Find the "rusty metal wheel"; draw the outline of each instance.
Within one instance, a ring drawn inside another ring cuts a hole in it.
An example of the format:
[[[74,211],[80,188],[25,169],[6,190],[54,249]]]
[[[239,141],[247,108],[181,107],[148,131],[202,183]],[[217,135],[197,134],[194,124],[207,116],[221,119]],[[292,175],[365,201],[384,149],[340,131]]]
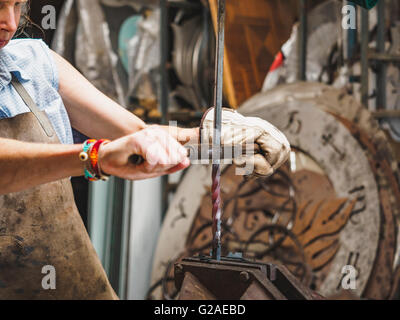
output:
[[[267,93],[255,96],[245,103],[241,110],[245,113],[254,106],[265,108],[280,101],[283,103],[293,101],[304,103],[312,102],[320,109],[333,115],[348,128],[360,145],[368,159],[371,171],[374,175],[379,192],[381,223],[379,234],[380,238],[377,255],[366,287],[363,293],[363,297],[374,299],[386,299],[391,297],[391,289],[393,285],[394,269],[399,262],[395,261],[396,248],[400,242],[396,240],[398,227],[400,219],[400,197],[398,163],[387,137],[368,111],[354,99],[342,90],[316,83],[296,83],[298,84],[287,85],[274,89]]]

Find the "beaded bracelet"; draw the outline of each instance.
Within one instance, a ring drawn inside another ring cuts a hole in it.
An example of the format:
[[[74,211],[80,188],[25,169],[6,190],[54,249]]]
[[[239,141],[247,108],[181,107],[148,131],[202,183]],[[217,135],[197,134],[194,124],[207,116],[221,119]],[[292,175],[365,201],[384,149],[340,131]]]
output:
[[[84,173],[85,178],[90,181],[97,181],[95,174],[90,172],[90,168],[86,165],[89,158],[89,151],[93,145],[96,141],[95,139],[90,139],[86,141],[85,141],[83,145],[83,150],[79,155],[79,159],[83,162],[85,162]]]
[[[90,139],[85,142],[83,146],[83,151],[79,155],[80,160],[85,163],[84,170],[85,178],[90,181],[96,181],[101,180],[106,181],[109,179],[109,175],[104,174],[101,170],[99,161],[98,160],[98,152],[101,145],[111,141],[103,139],[101,140]]]

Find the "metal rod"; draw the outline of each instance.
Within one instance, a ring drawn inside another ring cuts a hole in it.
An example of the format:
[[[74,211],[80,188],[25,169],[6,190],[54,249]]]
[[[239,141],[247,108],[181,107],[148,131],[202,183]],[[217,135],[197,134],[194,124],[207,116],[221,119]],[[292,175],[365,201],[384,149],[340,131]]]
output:
[[[391,63],[391,62],[395,63],[399,63],[400,61],[400,55],[391,54],[385,53],[369,52],[368,57],[369,60],[378,61],[385,63]]]
[[[378,110],[380,111],[372,112],[373,117],[380,119],[387,118],[400,118],[400,110]]]
[[[369,63],[368,58],[369,36],[369,14],[367,9],[361,8],[361,101],[364,106],[368,109],[369,105],[368,100],[369,102]]]
[[[202,52],[206,52],[207,57],[208,55],[208,46],[210,38],[210,28],[209,23],[210,23],[209,19],[210,15],[209,8],[203,4],[202,9],[202,22],[203,26],[202,35],[202,39],[200,49],[200,56]],[[205,97],[200,97],[200,99],[204,105],[211,105],[211,103],[210,99],[205,99]],[[199,72],[199,74],[197,77],[197,82],[202,83],[202,76]]]
[[[168,2],[168,6],[175,8],[177,8],[198,10],[202,7],[200,0],[199,2],[190,2],[178,0],[169,0]]]
[[[354,56],[355,50],[357,46],[357,40],[358,42],[357,35],[357,29],[355,29],[349,28],[347,32],[347,62],[350,64]],[[353,3],[349,1],[347,1],[347,5],[351,6],[355,9],[354,10],[357,17],[357,6]]]
[[[215,109],[214,118],[213,154],[212,177],[212,204],[213,202],[212,215],[213,224],[212,227],[213,236],[212,249],[212,259],[221,260],[221,218],[222,214],[220,189],[221,175],[221,170],[220,166],[221,158],[221,137],[222,115],[223,83],[224,51],[224,40],[225,18],[225,0],[218,0],[217,38],[216,54],[215,73],[214,102]]]
[[[168,110],[168,94],[169,96],[168,87],[167,60],[168,60],[168,17],[167,0],[160,0],[160,42],[161,50],[160,63],[161,85],[161,92],[160,103],[162,116],[161,120],[161,124],[165,125],[167,124]]]
[[[168,15],[167,0],[160,0],[160,46],[161,50],[160,63],[161,89],[160,105],[161,111],[161,125],[167,125],[168,119],[169,95],[168,75],[167,71],[168,49]],[[168,208],[168,193],[167,188],[169,180],[167,175],[161,178],[162,199],[161,210],[163,219]]]
[[[376,109],[386,109],[386,88],[387,68],[386,64],[382,61],[377,61],[378,66],[377,71],[377,75],[376,82],[377,90]],[[381,0],[378,2],[377,13],[378,18],[377,33],[377,52],[381,54],[385,54],[385,41],[386,27],[385,22],[386,24],[385,13],[385,0]]]
[[[298,58],[299,56],[298,65],[298,72],[297,76],[298,80],[303,81],[307,80],[306,76],[307,66],[307,38],[308,40],[307,33],[307,23],[308,25],[307,16],[307,0],[300,0],[300,22],[298,36]]]

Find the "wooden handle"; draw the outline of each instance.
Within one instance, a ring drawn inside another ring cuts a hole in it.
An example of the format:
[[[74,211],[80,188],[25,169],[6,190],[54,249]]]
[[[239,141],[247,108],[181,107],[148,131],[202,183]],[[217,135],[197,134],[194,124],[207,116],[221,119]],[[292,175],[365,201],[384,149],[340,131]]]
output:
[[[144,163],[144,158],[140,155],[138,155],[134,154],[129,157],[129,162],[133,164],[138,166]]]

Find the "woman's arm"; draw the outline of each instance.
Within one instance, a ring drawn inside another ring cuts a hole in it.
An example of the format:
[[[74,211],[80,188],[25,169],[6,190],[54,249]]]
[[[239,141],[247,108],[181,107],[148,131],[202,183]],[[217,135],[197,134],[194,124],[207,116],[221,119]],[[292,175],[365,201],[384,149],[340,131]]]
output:
[[[67,61],[55,52],[51,52],[58,68],[59,80],[59,92],[63,100],[70,118],[72,127],[89,137],[98,139],[105,138],[112,140],[138,131],[146,128],[146,124],[132,113],[122,107],[104,94],[95,87]],[[179,142],[184,143],[190,140],[197,141],[198,133],[198,129],[183,129],[179,128],[176,130],[169,130],[169,133],[173,135]],[[163,128],[168,131],[168,126]]]
[[[79,176],[83,174],[83,167],[82,163],[79,159],[79,154],[82,150],[82,145],[41,144],[21,142],[19,141],[0,138],[0,166],[1,170],[0,179],[0,194],[5,194],[24,190],[42,184],[72,176]]]
[[[84,164],[78,159],[84,145],[43,144],[22,142],[8,139],[0,138],[0,195],[22,191],[46,183],[74,176],[82,176],[84,172]],[[181,145],[164,130],[155,125],[141,131],[115,140],[99,148],[99,160],[102,170],[106,173],[130,180],[138,180],[151,178],[176,172],[185,168],[190,164],[185,148]],[[147,161],[139,166],[134,165],[129,162],[129,158],[133,153],[143,156]]]
[[[98,90],[65,60],[55,53],[53,53],[59,72],[59,92],[66,106],[73,127],[89,137],[97,139],[106,138],[114,141],[100,148],[99,153],[99,160],[105,173],[132,180],[146,179],[172,173],[185,168],[190,164],[185,150],[177,141],[184,143],[192,138],[196,139],[198,135],[198,129],[183,129],[153,126],[148,127],[144,122],[106,96]],[[0,195],[25,190],[38,185],[70,177],[83,175],[83,165],[79,158],[79,154],[82,150],[83,145],[62,145],[29,143],[0,138]],[[128,159],[131,154],[141,154],[147,161],[139,166],[131,165]]]

